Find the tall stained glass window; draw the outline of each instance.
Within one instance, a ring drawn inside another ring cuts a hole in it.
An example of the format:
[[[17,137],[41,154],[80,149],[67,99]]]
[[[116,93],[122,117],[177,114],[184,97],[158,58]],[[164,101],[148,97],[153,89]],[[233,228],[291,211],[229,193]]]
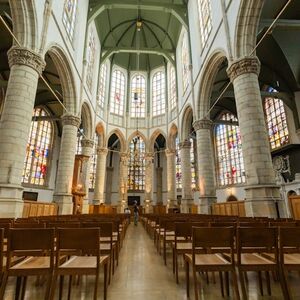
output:
[[[170,69],[170,71],[169,76],[170,74],[169,81],[169,88],[170,106],[171,110],[175,108],[177,104],[177,93],[176,76],[176,71],[174,67],[172,66]]]
[[[94,75],[94,71],[95,59],[96,49],[95,38],[93,30],[90,30],[89,42],[88,47],[88,54],[87,67],[87,71],[86,82],[89,89],[91,92],[92,88]]]
[[[70,39],[72,40],[74,36],[74,32],[76,16],[77,0],[65,0],[63,15],[63,23]]]
[[[188,40],[186,32],[185,31],[182,41],[182,49],[181,47],[182,54],[182,71],[183,89],[183,93],[187,90],[189,83],[189,55]]]
[[[264,103],[264,108],[267,126],[270,144],[272,150],[280,147],[285,145],[289,143],[289,134],[286,115],[284,104],[282,100],[275,97],[266,97]],[[271,87],[267,90],[270,92],[278,92],[274,88]]]
[[[165,76],[164,72],[160,71],[159,71],[154,74],[152,81],[152,102],[153,116],[157,116],[165,113]]]
[[[144,158],[145,152],[145,144],[142,138],[138,136],[136,136],[131,142],[129,147],[130,153],[129,157],[128,178],[128,186],[129,190],[136,191],[142,191],[144,190],[145,182],[145,162]]]
[[[175,141],[176,145],[176,187],[177,189],[181,189],[182,187],[182,180],[181,163],[181,158],[179,146],[179,139],[177,136]]]
[[[194,139],[192,138],[190,138],[191,148],[190,147],[190,152],[191,170],[191,186],[194,191],[197,187],[196,182],[196,164],[194,148]]]
[[[208,40],[209,34],[212,28],[211,9],[211,5],[210,0],[198,0],[199,22],[200,20],[200,30],[202,45],[204,46]]]
[[[53,135],[53,124],[49,121],[40,119],[40,117],[46,117],[50,115],[42,108],[35,108],[33,114],[33,119],[31,125],[29,137],[26,150],[26,155],[24,163],[24,167],[23,171],[22,182],[26,184],[39,185],[45,185],[48,174],[49,160],[49,154],[51,150]]]
[[[90,159],[90,165],[89,182],[89,189],[94,189],[95,187],[96,174],[97,158],[97,154],[98,138],[96,134],[94,141],[93,152],[93,153]]]
[[[107,64],[102,64],[101,69],[100,67],[99,81],[98,98],[98,103],[101,109],[105,108],[104,107],[105,102],[106,88],[106,84],[107,68]]]
[[[124,112],[125,94],[125,77],[122,71],[118,70],[114,70],[112,75],[111,82],[111,92],[110,99],[111,105],[110,109],[111,113],[117,114],[118,115],[123,116]]]
[[[80,127],[77,132],[77,138],[76,151],[76,155],[81,155],[82,153],[82,146],[81,141],[82,143],[84,131],[82,127]]]
[[[136,75],[132,78],[131,85],[131,117],[142,118],[146,117],[145,116],[146,96],[146,81],[144,76],[140,75]]]
[[[233,122],[237,122],[237,118],[233,114],[229,113],[225,113],[221,115],[220,121],[221,120],[225,121],[224,124],[217,125],[215,129],[216,138],[216,147],[218,163],[218,174],[219,184],[223,186],[225,185],[240,184],[246,181],[245,175],[244,162],[242,151],[242,146],[239,127],[239,125],[229,124]]]

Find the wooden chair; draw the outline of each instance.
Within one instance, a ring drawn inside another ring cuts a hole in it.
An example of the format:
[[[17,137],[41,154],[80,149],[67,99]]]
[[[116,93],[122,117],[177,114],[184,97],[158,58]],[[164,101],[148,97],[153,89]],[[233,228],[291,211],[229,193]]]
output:
[[[286,289],[286,295],[285,299],[291,299],[290,293],[287,282],[287,271],[300,271],[300,227],[294,227],[290,228],[286,227],[280,227],[279,230],[279,250],[281,267],[283,272],[283,277]]]
[[[9,276],[17,277],[16,296],[18,300],[21,284],[22,288],[21,299],[24,299],[25,295],[27,278],[29,276],[45,276],[48,278],[47,283],[45,299],[49,299],[54,267],[54,230],[52,229],[37,228],[31,229],[26,228],[18,229],[14,228],[10,230],[8,241],[7,262],[6,270],[3,279],[0,292],[0,299],[3,299],[5,292],[7,281]],[[25,257],[26,258],[16,264],[15,265],[14,257]]]
[[[269,272],[272,272],[278,275],[280,275],[280,272],[278,256],[278,239],[277,228],[258,228],[237,228],[237,265],[241,284],[243,299],[247,299],[246,287],[244,277],[247,271],[253,271],[258,273],[260,290],[263,296],[263,289],[261,277],[261,272],[265,271],[267,276],[268,290],[271,295],[271,289],[268,276]],[[279,276],[283,295],[285,297],[285,287],[283,279],[282,281],[282,276]],[[270,258],[267,256],[270,255]]]
[[[56,260],[57,262],[61,261],[61,256],[70,255],[69,259],[65,262],[61,264],[57,264],[55,268],[53,286],[52,285],[51,299],[53,299],[58,276],[61,276],[60,285],[60,298],[62,294],[63,282],[64,276],[69,276],[69,282],[68,299],[71,299],[71,289],[73,276],[78,275],[95,275],[94,296],[93,300],[97,300],[98,283],[100,268],[102,265],[104,268],[104,299],[106,300],[107,294],[107,276],[108,256],[100,256],[100,228],[57,228],[57,243]]]
[[[189,265],[192,265],[193,277],[194,283],[195,299],[198,300],[198,287],[197,272],[212,272],[216,271],[220,273],[220,280],[221,278],[221,272],[230,272],[232,275],[233,286],[236,299],[240,299],[238,287],[237,277],[235,269],[234,250],[234,242],[235,232],[234,228],[224,227],[225,228],[217,227],[205,227],[201,228],[197,227],[192,227],[192,254],[185,254],[186,276],[187,295],[189,298]],[[221,252],[222,247],[226,249],[230,248],[230,260],[225,259]],[[211,251],[215,247],[218,252]],[[222,286],[222,279],[221,281],[221,288]]]

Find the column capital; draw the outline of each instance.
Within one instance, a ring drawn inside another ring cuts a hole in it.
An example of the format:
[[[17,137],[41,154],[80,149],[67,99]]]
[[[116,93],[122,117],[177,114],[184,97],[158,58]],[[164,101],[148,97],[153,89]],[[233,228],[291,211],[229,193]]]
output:
[[[184,141],[180,143],[179,144],[179,149],[190,148],[191,146],[191,142],[187,140],[185,141]]]
[[[145,158],[145,160],[149,160],[149,161],[154,159],[154,153],[152,152],[146,152],[144,156]]]
[[[213,126],[213,122],[211,120],[207,119],[201,119],[203,120],[198,120],[193,123],[193,127],[195,130],[196,131],[203,129],[207,129],[211,130]]]
[[[8,51],[8,59],[10,68],[14,65],[24,65],[30,67],[36,71],[37,71],[39,75],[41,75],[46,65],[46,64],[42,56],[27,48],[14,46]]]
[[[252,57],[244,57],[233,62],[227,69],[227,73],[231,81],[233,82],[238,76],[249,73],[253,73],[257,75],[259,75],[260,69],[260,63],[259,59],[255,56],[250,56]]]
[[[94,146],[94,141],[89,139],[82,139],[81,142],[81,146],[84,147],[89,148],[93,148]]]
[[[123,163],[127,163],[128,157],[129,156],[127,152],[120,152],[120,161]]]
[[[176,154],[176,150],[175,149],[171,149],[167,148],[165,151],[165,153],[167,157],[170,156],[175,155]]]
[[[98,145],[97,150],[97,154],[100,155],[107,155],[108,153],[108,148],[103,147],[99,147]]]
[[[67,113],[68,114],[64,114],[61,118],[62,120],[62,124],[63,126],[67,125],[71,125],[77,127],[78,129],[81,123],[81,118],[75,115]]]

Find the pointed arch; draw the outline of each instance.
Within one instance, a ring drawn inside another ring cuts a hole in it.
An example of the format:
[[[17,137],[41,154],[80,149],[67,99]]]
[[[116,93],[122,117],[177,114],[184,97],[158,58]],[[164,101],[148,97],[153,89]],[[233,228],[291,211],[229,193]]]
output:
[[[68,113],[74,114],[78,114],[79,107],[78,102],[78,98],[77,94],[76,89],[75,79],[73,71],[71,67],[72,65],[64,49],[59,45],[55,43],[50,45],[46,49],[46,54],[49,54],[58,72],[62,88],[63,98],[63,102],[66,108]]]
[[[210,101],[214,82],[218,72],[221,65],[227,58],[225,51],[221,49],[217,49],[211,54],[203,68],[202,74],[200,80],[200,84],[199,93],[196,110],[196,118],[201,119],[205,118],[208,111],[211,105]]]
[[[127,141],[127,145],[128,149],[131,142],[134,137],[138,136],[143,139],[143,140],[145,144],[145,148],[148,149],[149,149],[149,140],[147,140],[146,136],[142,133],[141,132],[136,130],[137,131],[135,131],[128,137]]]
[[[164,140],[168,140],[166,138],[166,134],[160,129],[158,129],[154,131],[151,136],[149,143],[149,152],[153,151],[155,142],[158,136],[161,135],[166,139]]]
[[[181,123],[181,141],[187,140],[189,137],[190,132],[191,134],[193,119],[193,110],[191,106],[189,105],[188,104],[184,110],[184,111]]]
[[[114,134],[117,136],[120,142],[120,151],[122,152],[126,152],[127,150],[127,146],[125,138],[122,132],[118,129],[115,129],[113,130],[108,134],[106,139],[106,143],[105,143],[108,148],[108,142],[111,136]]]
[[[105,126],[103,122],[100,122],[96,125],[95,132],[98,138],[98,144],[97,146],[101,147],[105,147]]]
[[[170,149],[176,149],[176,138],[178,135],[178,129],[176,125],[176,124],[173,123],[170,128],[169,130],[167,142],[167,147]]]
[[[89,103],[85,101],[82,105],[81,110],[81,114],[82,126],[85,134],[85,138],[89,139],[93,139],[94,134],[93,117],[90,105]]]

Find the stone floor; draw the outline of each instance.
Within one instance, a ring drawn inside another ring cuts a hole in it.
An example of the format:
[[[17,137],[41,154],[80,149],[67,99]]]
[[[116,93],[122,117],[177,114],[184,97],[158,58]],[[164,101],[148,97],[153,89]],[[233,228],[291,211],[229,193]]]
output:
[[[119,265],[116,271],[108,291],[108,300],[182,300],[187,299],[185,292],[185,282],[184,271],[181,265],[179,274],[180,284],[176,285],[172,271],[172,263],[170,255],[168,255],[168,267],[164,266],[162,257],[158,255],[152,241],[139,223],[138,227],[131,224],[128,230],[121,253]],[[93,277],[84,278],[77,286],[73,284],[71,300],[76,300],[93,299]],[[255,274],[249,274],[249,299],[253,300],[260,299],[283,299],[280,288],[278,284],[272,284],[272,296],[259,296],[257,289],[257,282]],[[211,283],[208,285],[204,284],[204,287],[201,292],[201,299],[209,300],[222,299],[220,292],[220,286],[218,280],[216,284]],[[41,300],[44,296],[44,288],[35,286],[35,280],[31,279],[26,296],[26,300]],[[293,299],[300,299],[300,288],[299,290],[300,276],[296,273],[292,273],[289,278],[289,283],[291,287],[293,295]],[[10,280],[7,289],[5,300],[10,300],[14,299],[14,294],[15,280]],[[103,299],[101,285],[98,299]],[[193,288],[191,285],[191,299],[193,299]],[[64,293],[67,290],[67,286],[65,286]],[[232,297],[227,297],[227,299],[232,299]],[[99,281],[102,282],[102,276]],[[66,299],[66,293],[63,298]]]

